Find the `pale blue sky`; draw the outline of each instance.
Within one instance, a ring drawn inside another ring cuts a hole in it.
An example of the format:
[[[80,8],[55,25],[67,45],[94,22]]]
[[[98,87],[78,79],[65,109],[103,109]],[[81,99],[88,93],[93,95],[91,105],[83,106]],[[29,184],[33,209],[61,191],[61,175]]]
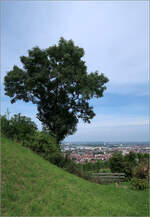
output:
[[[149,38],[149,10],[149,1],[74,1],[70,2],[66,1],[1,1],[1,72],[2,76],[1,83],[1,93],[2,114],[8,108],[12,114],[21,112],[24,115],[31,117],[40,127],[40,123],[36,118],[36,107],[30,103],[25,103],[21,101],[11,105],[9,97],[4,95],[3,84],[3,79],[7,71],[11,70],[14,64],[21,66],[19,57],[27,54],[27,50],[37,45],[41,48],[46,48],[57,43],[60,37],[67,39],[72,39],[76,45],[84,48],[85,52],[85,60],[88,67],[88,72],[97,70],[104,73],[110,80],[106,91],[103,98],[91,100],[96,115],[90,124],[84,124],[81,120],[78,125],[78,131],[72,136],[65,139],[68,141],[121,141],[149,141],[149,43],[148,45]]]

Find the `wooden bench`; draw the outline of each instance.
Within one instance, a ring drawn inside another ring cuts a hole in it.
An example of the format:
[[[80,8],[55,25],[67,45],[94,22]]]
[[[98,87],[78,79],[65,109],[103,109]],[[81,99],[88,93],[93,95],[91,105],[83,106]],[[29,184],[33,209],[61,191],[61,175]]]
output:
[[[100,182],[105,183],[120,182],[124,181],[125,177],[125,173],[92,173],[93,180],[94,179],[96,179]]]

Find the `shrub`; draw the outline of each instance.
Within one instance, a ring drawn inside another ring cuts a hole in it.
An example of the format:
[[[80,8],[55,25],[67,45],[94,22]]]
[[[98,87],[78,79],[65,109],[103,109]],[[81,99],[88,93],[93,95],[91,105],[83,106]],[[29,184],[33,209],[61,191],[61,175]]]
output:
[[[84,178],[84,179],[92,181],[91,175],[90,172],[86,171],[83,169],[83,165],[74,163],[71,159],[70,160],[68,155],[66,155],[64,162],[64,169],[68,172],[78,176],[79,177]]]
[[[140,163],[134,170],[134,176],[141,179],[145,179],[148,178],[149,172],[149,159],[145,158],[143,158]]]
[[[20,113],[18,114],[13,116],[10,120],[4,115],[0,117],[1,121],[1,131],[4,136],[8,136],[7,137],[20,142],[23,143],[24,143],[25,140],[29,140],[30,137],[33,136],[37,129],[37,128],[36,124],[32,121],[31,122],[31,118],[25,116],[21,116]]]
[[[0,115],[0,119],[1,129],[1,133],[7,137],[11,138],[10,137],[11,133],[10,134],[11,130],[10,122],[7,118],[6,115]]]
[[[134,170],[135,168],[138,164],[137,159],[138,161],[137,154],[133,152],[130,152],[130,153],[124,156],[120,153],[116,153],[109,159],[109,163],[111,171],[114,172],[121,172],[125,173],[126,179],[129,180],[134,176]]]
[[[143,190],[147,188],[148,186],[148,180],[144,179],[139,179],[135,177],[130,180],[130,185],[132,189],[137,190]]]
[[[65,170],[73,174],[79,175],[79,170],[81,170],[77,168],[74,162],[67,162],[69,163],[65,165]]]
[[[123,155],[119,152],[117,153],[116,153],[109,159],[109,163],[111,171],[114,172],[124,172],[124,162]]]
[[[45,159],[49,161],[54,164],[59,165],[57,166],[63,167],[64,161],[64,159],[60,152],[59,146],[56,142],[55,138],[47,133],[45,132],[39,132],[37,131],[34,136],[30,137],[30,140],[26,141],[25,140],[24,146],[28,147],[33,151],[40,155],[41,156]]]
[[[98,172],[107,173],[111,172],[109,168],[103,168],[99,170],[100,171]]]
[[[31,119],[31,118],[25,116],[21,116],[20,113],[18,114],[13,116],[10,121],[11,128],[12,138],[18,141],[19,141],[23,142],[27,140],[32,136],[34,135],[37,130],[37,126],[36,125]]]
[[[137,165],[137,159],[138,161],[137,156],[137,154],[131,151],[130,153],[124,156],[124,171],[127,178],[130,179],[134,176],[134,170]]]

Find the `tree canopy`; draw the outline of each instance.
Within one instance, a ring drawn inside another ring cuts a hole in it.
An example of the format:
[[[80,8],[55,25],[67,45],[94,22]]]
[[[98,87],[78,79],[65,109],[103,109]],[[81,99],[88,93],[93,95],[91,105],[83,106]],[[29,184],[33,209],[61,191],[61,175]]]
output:
[[[106,88],[105,83],[108,83],[108,78],[101,73],[100,75],[97,71],[90,73],[87,72],[87,67],[85,62],[82,58],[84,55],[84,49],[74,45],[73,40],[65,40],[64,38],[60,38],[58,45],[53,45],[46,49],[40,49],[39,47],[35,47],[28,51],[28,56],[21,56],[20,59],[23,65],[22,69],[15,65],[12,70],[7,73],[4,80],[5,88],[5,94],[11,97],[11,103],[14,103],[18,100],[23,100],[26,102],[32,101],[31,102],[37,105],[37,111],[38,109],[37,117],[42,123],[45,128],[51,133],[55,135],[58,142],[65,138],[68,135],[73,134],[76,130],[76,126],[80,117],[85,122],[91,123],[89,122],[95,115],[93,107],[89,105],[89,100],[94,97],[98,98],[103,96],[103,93]]]

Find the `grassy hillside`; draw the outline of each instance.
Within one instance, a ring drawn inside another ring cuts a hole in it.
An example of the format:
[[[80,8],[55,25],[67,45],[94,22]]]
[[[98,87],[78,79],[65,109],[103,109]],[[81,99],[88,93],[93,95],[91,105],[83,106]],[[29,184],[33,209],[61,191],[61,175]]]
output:
[[[124,189],[123,187],[117,188],[113,184],[109,185],[101,185],[89,182],[70,174],[51,164],[29,150],[5,138],[2,138],[2,212],[2,216],[77,216],[148,216],[148,190],[144,191],[135,191],[128,189]]]

